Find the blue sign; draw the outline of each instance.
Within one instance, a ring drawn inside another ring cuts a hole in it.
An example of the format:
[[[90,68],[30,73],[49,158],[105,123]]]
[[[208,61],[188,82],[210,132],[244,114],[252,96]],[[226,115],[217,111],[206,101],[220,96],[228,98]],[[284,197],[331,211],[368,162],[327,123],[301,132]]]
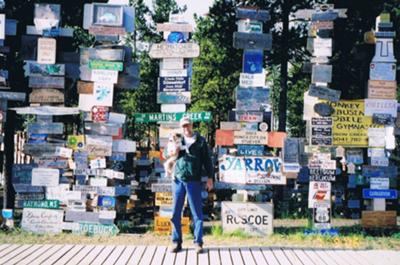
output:
[[[308,183],[309,181],[309,168],[307,167],[301,167],[299,172],[298,175],[297,181],[301,183]]]
[[[118,161],[122,162],[126,161],[126,153],[123,153],[113,152],[110,158],[110,161]]]
[[[178,92],[189,91],[190,89],[190,78],[188,77],[178,77],[174,76],[176,77],[160,77],[158,87],[159,85],[159,91],[163,92],[167,92],[169,91],[173,92]]]
[[[360,207],[360,200],[348,200],[347,208],[348,207],[350,209],[359,209]]]
[[[115,196],[128,196],[128,198],[131,194],[132,190],[130,186],[116,186],[115,189]]]
[[[263,109],[263,108],[268,106],[270,102],[270,89],[268,88],[260,87],[252,88],[254,87],[247,88],[241,87],[237,87],[236,90],[236,109],[240,111],[241,110],[255,110],[255,111]]]
[[[173,32],[169,33],[169,34],[167,38],[167,42],[170,43],[185,43],[186,41],[186,39],[184,33],[180,32]]]
[[[263,57],[264,55],[263,50],[244,50],[243,61],[243,72],[246,73],[254,74],[258,73],[262,73],[263,69]]]
[[[398,173],[397,166],[390,166],[386,167],[376,166],[372,166],[364,165],[362,169],[362,172],[363,176],[368,177],[384,177],[393,178],[397,177]]]
[[[264,154],[264,146],[260,145],[237,145],[237,151],[238,155],[243,156],[263,156]]]
[[[101,207],[111,208],[115,207],[116,201],[115,197],[107,196],[99,196],[98,201],[98,206]]]
[[[370,189],[363,189],[363,198],[366,199],[379,199],[377,198],[386,199],[397,199],[398,195],[397,190],[393,189],[384,190]]]
[[[12,183],[15,184],[28,184],[30,185],[32,181],[32,169],[37,167],[37,165],[35,164],[14,164],[12,168]]]
[[[48,142],[46,140],[46,139],[48,136],[48,134],[30,134],[29,136],[28,143],[35,144],[39,144]]]

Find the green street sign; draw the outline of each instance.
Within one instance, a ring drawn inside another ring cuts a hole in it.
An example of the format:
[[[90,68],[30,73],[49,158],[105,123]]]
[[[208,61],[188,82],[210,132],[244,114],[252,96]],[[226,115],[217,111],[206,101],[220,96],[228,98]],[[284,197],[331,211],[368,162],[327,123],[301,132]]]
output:
[[[134,114],[135,122],[138,123],[144,123],[167,122],[179,122],[184,116],[188,116],[193,122],[209,122],[212,120],[212,116],[211,112],[180,112],[178,113],[136,113]]]
[[[101,60],[90,60],[89,63],[89,68],[92,69],[110,70],[119,71],[123,71],[123,63],[121,62],[103,61]]]
[[[60,201],[58,200],[25,200],[23,203],[23,208],[37,208],[54,209],[59,209],[60,203]]]
[[[83,222],[79,222],[79,229],[78,233],[86,234],[92,236],[113,236],[118,235],[119,231],[118,227],[114,224],[103,224],[95,223]]]

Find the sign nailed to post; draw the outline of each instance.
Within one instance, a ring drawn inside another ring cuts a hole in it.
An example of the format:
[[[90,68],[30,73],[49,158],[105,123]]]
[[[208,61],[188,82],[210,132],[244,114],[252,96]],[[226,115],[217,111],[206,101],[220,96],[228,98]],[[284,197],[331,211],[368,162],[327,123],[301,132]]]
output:
[[[238,32],[234,32],[233,37],[233,46],[238,49],[249,49],[270,50],[272,47],[272,36],[271,34],[249,33]]]
[[[141,123],[164,122],[170,122],[174,121],[179,122],[184,116],[188,116],[192,121],[193,122],[208,122],[212,120],[212,117],[211,112],[180,112],[176,113],[136,113],[134,114],[135,122],[137,123]]]
[[[157,44],[152,44],[150,48],[149,56],[154,59],[171,58],[193,58],[198,57],[200,52],[200,48],[198,44],[196,43],[168,43],[165,42]]]
[[[40,234],[49,233],[57,234],[62,232],[62,226],[64,214],[63,210],[38,209],[25,208],[24,207],[22,217],[21,226],[23,230],[31,232]]]
[[[160,77],[159,79],[158,88],[159,86],[159,91],[189,91],[190,89],[190,78],[186,77]]]
[[[41,64],[55,64],[56,60],[56,40],[52,38],[39,38],[38,41],[38,49],[37,62]]]
[[[250,131],[234,131],[234,144],[241,144],[260,145],[268,145],[268,133],[266,132],[254,131],[256,132]]]

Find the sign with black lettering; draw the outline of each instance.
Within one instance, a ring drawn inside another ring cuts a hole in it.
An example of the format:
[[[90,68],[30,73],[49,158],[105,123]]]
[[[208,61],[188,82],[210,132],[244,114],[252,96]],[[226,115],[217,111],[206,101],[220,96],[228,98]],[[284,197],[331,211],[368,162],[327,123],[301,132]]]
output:
[[[227,232],[232,231],[239,229],[244,231],[250,234],[258,236],[265,236],[273,234],[273,205],[270,203],[249,203],[227,202],[222,202],[222,211],[221,215],[223,232]]]
[[[314,205],[313,212],[313,216],[314,228],[319,229],[330,229],[331,227],[331,211],[330,202],[315,202]]]

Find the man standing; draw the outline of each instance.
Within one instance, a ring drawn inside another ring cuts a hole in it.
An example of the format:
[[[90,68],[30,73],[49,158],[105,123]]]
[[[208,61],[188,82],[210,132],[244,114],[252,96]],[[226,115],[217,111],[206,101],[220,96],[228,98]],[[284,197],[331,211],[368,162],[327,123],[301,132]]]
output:
[[[210,191],[213,187],[213,167],[206,140],[197,132],[193,132],[193,125],[189,117],[185,116],[180,120],[180,125],[183,130],[183,145],[180,150],[178,158],[176,162],[172,187],[173,197],[173,210],[171,222],[173,227],[172,236],[173,245],[171,252],[179,252],[182,248],[182,234],[181,223],[182,211],[185,199],[185,195],[187,194],[189,204],[193,219],[194,227],[194,240],[196,252],[201,253],[203,249],[203,217],[201,191],[202,186],[201,181],[202,172],[205,171],[208,177],[207,188]]]

